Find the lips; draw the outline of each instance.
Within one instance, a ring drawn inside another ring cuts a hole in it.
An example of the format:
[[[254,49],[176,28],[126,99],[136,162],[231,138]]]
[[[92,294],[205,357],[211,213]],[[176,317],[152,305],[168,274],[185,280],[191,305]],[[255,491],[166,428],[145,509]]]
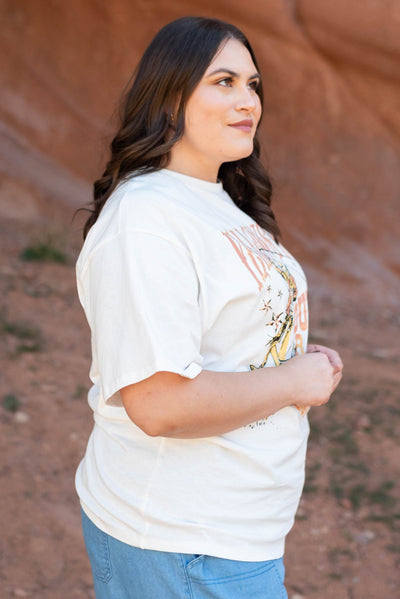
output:
[[[247,132],[251,132],[253,127],[253,121],[250,119],[246,119],[244,120],[230,124],[229,126],[242,131]]]

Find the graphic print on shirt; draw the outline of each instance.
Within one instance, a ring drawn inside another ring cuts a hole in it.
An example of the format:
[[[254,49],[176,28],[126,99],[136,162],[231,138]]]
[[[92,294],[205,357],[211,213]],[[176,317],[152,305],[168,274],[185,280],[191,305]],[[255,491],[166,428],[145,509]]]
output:
[[[270,354],[276,366],[289,359],[296,354],[295,348],[292,343],[290,350],[289,345],[291,340],[294,321],[295,303],[296,303],[298,294],[296,282],[293,276],[285,265],[274,260],[272,255],[270,259],[272,265],[282,277],[289,290],[287,303],[284,311],[278,314],[272,313],[271,320],[266,326],[274,324],[276,332],[272,339],[268,345],[268,350],[263,361],[259,367],[250,364],[250,369],[263,368],[267,363]],[[267,304],[264,299],[264,307],[260,310],[265,310],[267,314],[271,299]],[[268,250],[259,248],[259,251],[264,251],[268,254],[272,253]]]
[[[251,370],[262,368],[266,366],[278,366],[293,357],[297,353],[304,353],[306,334],[308,327],[307,300],[307,293],[305,289],[300,295],[295,277],[289,269],[292,264],[297,276],[303,276],[294,259],[284,248],[275,244],[263,229],[257,225],[253,225],[246,227],[225,231],[224,236],[229,240],[238,256],[257,282],[259,290],[266,292],[260,310],[265,313],[267,332],[266,353],[260,365],[249,364]],[[269,282],[274,272],[278,274],[282,284],[276,284],[276,276],[273,287]],[[285,303],[281,302],[286,298]]]

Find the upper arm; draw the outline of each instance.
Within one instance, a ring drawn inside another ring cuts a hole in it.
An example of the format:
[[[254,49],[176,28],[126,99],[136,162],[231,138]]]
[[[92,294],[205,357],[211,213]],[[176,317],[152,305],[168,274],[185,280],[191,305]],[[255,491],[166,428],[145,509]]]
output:
[[[100,386],[103,399],[122,406],[120,389],[144,381],[159,372],[174,373],[183,377],[194,378],[202,369],[201,342],[201,317],[198,300],[199,288],[196,271],[190,256],[184,247],[165,237],[141,231],[126,230],[96,251],[86,272],[85,283],[87,313],[92,335],[92,352],[93,356],[92,379]]]

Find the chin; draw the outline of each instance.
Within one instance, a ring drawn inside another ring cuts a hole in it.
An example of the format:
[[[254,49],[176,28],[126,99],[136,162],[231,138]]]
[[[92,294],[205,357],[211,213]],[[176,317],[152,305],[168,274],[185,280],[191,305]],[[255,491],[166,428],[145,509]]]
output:
[[[252,146],[246,149],[242,149],[233,155],[231,153],[231,157],[225,160],[225,162],[231,162],[245,158],[246,158],[252,154],[253,150],[253,144]]]

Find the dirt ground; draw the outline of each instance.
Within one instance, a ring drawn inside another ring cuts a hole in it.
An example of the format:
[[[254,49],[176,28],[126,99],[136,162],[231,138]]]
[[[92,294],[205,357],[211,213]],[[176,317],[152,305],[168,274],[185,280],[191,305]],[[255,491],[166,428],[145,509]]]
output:
[[[89,566],[81,536],[78,503],[74,488],[74,475],[92,426],[92,417],[85,398],[89,383],[89,333],[76,296],[73,263],[78,251],[78,237],[76,233],[65,240],[55,225],[22,220],[17,215],[2,220],[0,227],[0,395],[1,509],[0,598],[29,597],[39,599],[73,599],[94,597]],[[376,599],[399,596],[400,591],[399,418],[400,354],[399,343],[400,315],[382,305],[366,310],[353,292],[353,301],[311,288],[311,340],[337,347],[343,356],[345,371],[343,382],[327,405],[310,412],[311,427],[306,485],[294,528],[288,538],[286,556],[287,586],[290,599]],[[48,249],[56,243],[67,256],[67,263],[22,260],[21,252],[40,239]],[[56,242],[48,234],[57,232]]]

